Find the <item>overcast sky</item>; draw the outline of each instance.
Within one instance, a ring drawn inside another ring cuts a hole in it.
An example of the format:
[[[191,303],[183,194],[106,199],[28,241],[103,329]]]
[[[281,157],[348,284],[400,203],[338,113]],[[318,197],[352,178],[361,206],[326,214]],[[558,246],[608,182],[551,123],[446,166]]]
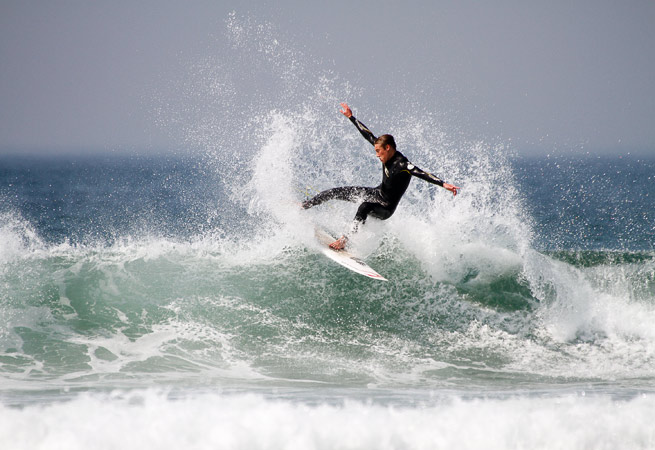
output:
[[[173,130],[165,130],[152,110],[152,95],[165,104],[170,85],[184,78],[191,62],[210,58],[219,45],[231,11],[255,23],[271,23],[281,36],[313,60],[322,61],[367,94],[380,99],[393,98],[391,91],[426,91],[423,107],[438,109],[438,114],[463,119],[460,131],[474,138],[494,137],[509,141],[522,154],[543,154],[558,151],[655,155],[655,0],[513,1],[315,1],[283,0],[270,2],[224,1],[44,1],[0,0],[0,153],[33,152],[107,151],[138,152],[168,151],[182,145]]]

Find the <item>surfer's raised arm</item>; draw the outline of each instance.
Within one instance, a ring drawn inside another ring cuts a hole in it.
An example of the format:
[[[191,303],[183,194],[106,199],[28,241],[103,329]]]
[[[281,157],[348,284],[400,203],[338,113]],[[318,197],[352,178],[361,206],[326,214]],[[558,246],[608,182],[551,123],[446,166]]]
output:
[[[341,103],[343,110],[340,112],[343,114],[355,125],[364,138],[368,141],[374,146],[377,138],[366,126],[353,116],[352,111],[346,103]]]

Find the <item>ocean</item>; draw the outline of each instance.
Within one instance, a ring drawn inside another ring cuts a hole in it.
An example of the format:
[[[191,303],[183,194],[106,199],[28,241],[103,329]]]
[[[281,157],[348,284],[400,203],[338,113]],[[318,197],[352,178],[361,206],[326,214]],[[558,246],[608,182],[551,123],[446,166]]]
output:
[[[655,160],[636,157],[556,156],[524,158],[474,145],[461,156],[414,147],[404,152],[412,161],[462,187],[459,196],[415,179],[394,216],[386,222],[371,220],[351,243],[353,250],[391,281],[382,282],[355,275],[321,255],[312,236],[315,224],[337,233],[349,227],[357,205],[337,201],[304,211],[296,203],[319,189],[350,182],[375,185],[380,177],[380,166],[367,142],[327,143],[344,166],[318,159],[293,121],[272,115],[267,139],[248,158],[230,163],[221,153],[190,156],[0,156],[0,449],[69,448],[383,449],[489,448],[655,448]]]
[[[526,145],[500,137],[472,138],[465,111],[443,104],[444,87],[435,74],[418,89],[414,83],[372,86],[352,71],[309,56],[302,42],[273,26],[233,14],[199,57],[180,55],[181,75],[158,93],[144,87],[142,98],[154,122],[170,132],[177,151],[164,154],[80,153],[80,149],[50,149],[51,157],[0,154],[0,449],[455,449],[655,449],[655,158],[634,155],[601,156],[576,144],[532,157],[519,156]],[[336,235],[349,229],[358,205],[335,201],[304,211],[298,203],[320,190],[343,185],[377,186],[381,179],[380,165],[371,147],[338,111],[340,101],[348,101],[356,116],[376,134],[393,133],[401,151],[416,165],[462,188],[459,196],[414,179],[394,215],[387,221],[370,220],[350,241],[351,249],[390,281],[380,282],[353,273],[322,256],[313,235],[316,225]]]

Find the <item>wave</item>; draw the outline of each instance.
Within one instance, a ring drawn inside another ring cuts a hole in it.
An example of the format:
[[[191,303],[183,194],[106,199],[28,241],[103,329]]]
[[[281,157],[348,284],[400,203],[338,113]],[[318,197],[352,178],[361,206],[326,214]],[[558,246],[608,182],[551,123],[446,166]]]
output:
[[[235,47],[219,61],[208,61],[190,81],[191,99],[208,101],[178,111],[192,111],[195,122],[187,128],[189,142],[203,146],[202,169],[194,171],[193,186],[211,185],[202,195],[194,196],[184,172],[176,168],[175,184],[160,183],[150,171],[130,172],[121,179],[121,199],[136,199],[132,209],[99,201],[95,208],[76,210],[81,239],[48,240],[22,212],[3,212],[0,230],[0,311],[6,320],[0,331],[0,370],[4,385],[28,389],[36,379],[44,386],[148,386],[152,383],[306,383],[325,385],[441,387],[481,385],[502,386],[623,379],[652,381],[655,365],[655,316],[654,259],[652,253],[540,253],[533,246],[536,228],[511,166],[511,152],[501,146],[450,138],[442,123],[406,98],[388,111],[366,115],[367,100],[348,83],[305,64],[302,78],[298,74],[299,53],[258,46],[266,29],[231,18],[229,28]],[[458,196],[414,180],[393,217],[383,223],[371,220],[351,242],[354,250],[391,281],[377,284],[348,272],[319,255],[312,236],[315,224],[339,234],[349,227],[356,206],[344,203],[301,211],[296,205],[307,193],[338,185],[377,184],[381,170],[369,146],[334,107],[344,98],[359,102],[362,120],[375,130],[392,132],[413,163],[463,187]],[[277,89],[249,92],[252,74],[235,67],[252,58],[262,58],[258,67],[273,67]],[[233,109],[240,98],[257,98],[246,111]],[[104,228],[86,230],[100,211]],[[128,218],[118,230],[110,228],[113,217]],[[149,185],[128,182],[144,178],[150,172]],[[160,201],[161,209],[146,207]]]
[[[291,382],[362,386],[460,386],[472,383],[556,383],[560,380],[652,379],[654,346],[653,258],[623,255],[626,262],[578,268],[544,254],[529,252],[523,257],[508,251],[503,264],[493,266],[483,261],[473,265],[461,250],[459,266],[442,273],[394,236],[382,235],[382,242],[368,257],[369,262],[392,280],[387,283],[374,282],[351,273],[323,257],[310,245],[286,235],[273,236],[266,243],[234,242],[208,237],[190,243],[151,238],[105,246],[59,246],[35,248],[3,264],[1,279],[2,316],[7,319],[0,335],[2,374],[8,386],[25,387],[35,380],[52,385],[140,386],[144,383],[207,382],[211,379],[243,383]]]
[[[351,242],[354,251],[392,281],[378,284],[347,271],[321,256],[312,237],[315,223],[337,233],[350,223],[355,206],[346,204],[302,211],[296,205],[302,180],[311,180],[321,186],[347,182],[352,173],[325,171],[303,149],[311,140],[290,116],[272,112],[263,144],[249,163],[250,180],[242,184],[241,174],[220,173],[226,196],[218,199],[243,207],[242,220],[221,219],[222,227],[173,237],[141,232],[105,241],[48,243],[18,214],[5,213],[1,236],[0,309],[6,320],[0,335],[0,370],[8,388],[28,389],[35,380],[51,388],[78,386],[142,387],[149,384],[204,383],[291,383],[346,386],[402,386],[436,388],[478,385],[499,386],[555,384],[565,381],[652,380],[655,346],[654,258],[649,252],[538,252],[532,248],[533,228],[503,151],[492,155],[473,144],[466,157],[448,164],[466,188],[456,199],[415,182],[393,217],[385,222],[370,221]],[[359,156],[341,152],[343,160],[354,167]],[[503,196],[495,195],[498,183],[507,187]],[[436,164],[438,157],[424,153],[421,157]],[[367,178],[379,175],[371,166]]]

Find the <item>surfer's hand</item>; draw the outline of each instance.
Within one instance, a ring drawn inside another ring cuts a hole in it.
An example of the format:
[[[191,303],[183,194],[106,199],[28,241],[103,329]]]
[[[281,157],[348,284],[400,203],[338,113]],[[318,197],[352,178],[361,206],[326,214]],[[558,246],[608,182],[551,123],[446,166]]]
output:
[[[344,236],[343,236],[337,240],[328,246],[334,250],[343,250],[345,247],[347,240],[348,239]]]
[[[460,189],[462,188],[452,185],[453,184],[444,183],[443,186],[446,189],[452,192],[454,197],[455,196],[456,196],[458,192],[459,188]]]
[[[345,102],[341,103],[341,105],[343,109],[344,110],[340,111],[343,114],[348,118],[352,117],[352,112],[348,105]]]

